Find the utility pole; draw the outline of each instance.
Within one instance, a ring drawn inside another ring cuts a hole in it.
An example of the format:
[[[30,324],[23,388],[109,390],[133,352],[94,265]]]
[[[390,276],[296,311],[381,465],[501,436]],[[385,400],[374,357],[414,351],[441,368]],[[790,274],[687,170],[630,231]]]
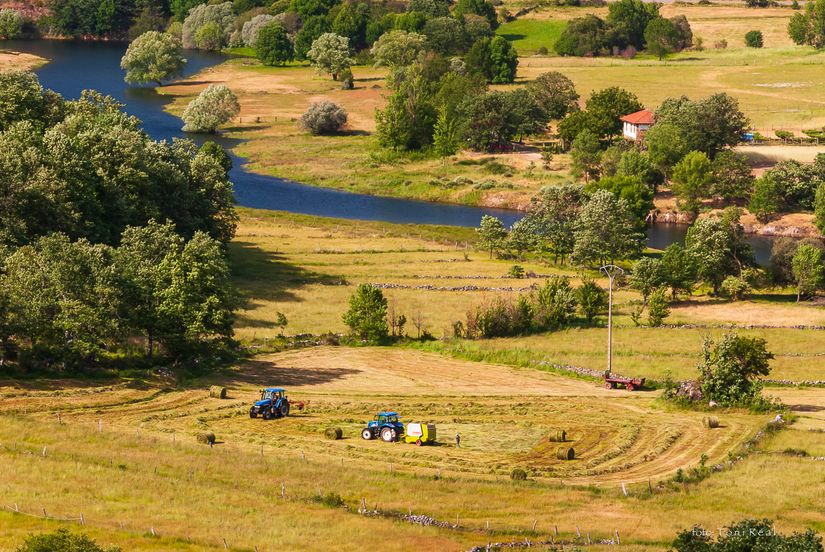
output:
[[[600,267],[600,271],[604,272],[607,276],[609,280],[609,295],[608,318],[608,337],[607,360],[607,376],[611,375],[612,371],[612,316],[613,294],[613,286],[615,277],[620,274],[624,275],[624,270],[616,265],[609,264]]]

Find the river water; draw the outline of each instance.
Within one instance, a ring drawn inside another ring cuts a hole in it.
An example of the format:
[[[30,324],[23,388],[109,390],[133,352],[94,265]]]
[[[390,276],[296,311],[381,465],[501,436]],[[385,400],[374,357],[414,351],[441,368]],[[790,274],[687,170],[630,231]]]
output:
[[[240,206],[348,219],[385,221],[395,223],[433,224],[475,227],[484,214],[497,216],[509,226],[523,215],[518,211],[483,208],[372,196],[306,185],[275,177],[256,174],[245,169],[243,160],[233,155],[234,167],[230,175],[234,184],[236,200]],[[36,71],[42,84],[68,98],[77,98],[83,89],[94,89],[117,99],[126,106],[126,111],[142,120],[145,131],[156,140],[170,140],[176,137],[186,137],[199,141],[206,139],[216,140],[229,150],[238,143],[224,138],[187,135],[181,131],[182,121],[163,109],[171,100],[148,87],[129,87],[124,81],[120,61],[127,45],[120,43],[38,40],[34,41],[0,41],[0,47],[10,50],[31,53],[51,61]],[[686,225],[654,224],[648,230],[649,246],[662,249],[671,243],[683,241],[687,229]],[[220,54],[190,50],[185,53],[187,61],[183,77],[191,76],[226,59]],[[766,263],[770,256],[771,238],[750,236],[759,263]]]

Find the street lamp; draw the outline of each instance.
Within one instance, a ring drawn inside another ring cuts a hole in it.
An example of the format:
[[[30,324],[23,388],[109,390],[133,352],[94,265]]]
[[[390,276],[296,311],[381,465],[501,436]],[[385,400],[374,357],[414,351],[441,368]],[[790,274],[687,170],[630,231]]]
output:
[[[608,341],[607,364],[607,375],[610,376],[612,372],[612,307],[613,301],[612,297],[613,293],[613,286],[615,277],[620,274],[624,275],[624,270],[616,265],[609,264],[600,267],[600,271],[604,272],[609,279],[609,296],[608,319]]]

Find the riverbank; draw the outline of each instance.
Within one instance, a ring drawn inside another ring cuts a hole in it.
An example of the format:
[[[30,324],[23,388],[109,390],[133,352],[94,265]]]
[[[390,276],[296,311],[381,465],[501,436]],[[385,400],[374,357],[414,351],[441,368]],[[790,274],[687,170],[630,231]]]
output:
[[[10,51],[2,49],[2,42],[0,42],[0,71],[19,70],[33,70],[49,62],[48,60],[32,54],[22,53],[14,51]]]

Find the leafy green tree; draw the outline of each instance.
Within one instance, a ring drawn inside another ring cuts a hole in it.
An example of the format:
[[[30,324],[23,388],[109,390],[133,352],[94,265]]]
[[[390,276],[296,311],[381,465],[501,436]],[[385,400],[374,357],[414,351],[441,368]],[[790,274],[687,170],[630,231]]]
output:
[[[719,151],[739,143],[743,134],[750,126],[749,119],[740,111],[737,99],[725,93],[718,93],[694,102],[685,96],[677,98],[669,98],[664,101],[656,112],[656,124],[651,131],[665,123],[674,125],[682,135],[690,151],[701,151],[707,154],[712,160]],[[649,131],[645,140],[651,135]]]
[[[439,109],[438,118],[434,127],[433,146],[436,153],[441,157],[448,157],[457,153],[461,148],[459,123],[455,117],[450,115],[446,106],[442,105]]]
[[[167,26],[168,19],[162,11],[160,7],[148,5],[141,9],[128,31],[128,38],[132,41],[144,34],[151,31],[155,31],[162,32]],[[180,40],[179,36],[175,36],[176,39]]]
[[[242,24],[240,34],[241,42],[248,47],[254,48],[257,43],[260,30],[267,25],[273,22],[277,22],[276,17],[267,13],[263,13],[254,16]],[[235,28],[237,29],[239,22],[243,16],[240,16],[235,23]]]
[[[753,191],[747,208],[762,222],[766,222],[783,208],[784,204],[782,187],[774,176],[770,174],[766,174],[755,180]]]
[[[650,159],[665,175],[669,175],[676,164],[689,152],[688,145],[681,131],[676,125],[665,122],[658,122],[645,133],[645,144]]]
[[[223,30],[217,22],[211,21],[198,28],[195,34],[195,42],[198,49],[208,51],[219,51],[224,47],[226,38]]]
[[[349,39],[332,33],[324,33],[312,42],[312,46],[306,54],[319,73],[327,73],[331,75],[334,81],[338,81],[338,76],[344,71],[349,69],[354,61],[350,58]]]
[[[466,58],[467,70],[483,75],[491,84],[506,84],[514,81],[518,64],[518,57],[510,42],[500,36],[496,36],[491,39],[486,37],[477,40],[468,51]]]
[[[563,142],[565,147],[569,147],[578,135],[585,130],[593,134],[598,136],[600,132],[600,126],[596,118],[590,113],[586,111],[575,111],[568,114],[564,119],[560,121],[557,127],[557,133]]]
[[[52,358],[60,362],[63,371],[70,371],[81,367],[87,362],[95,362],[103,351],[105,341],[118,331],[117,294],[111,259],[111,249],[103,245],[93,245],[84,240],[73,242],[65,235],[55,233],[41,238],[33,244],[19,248],[6,259],[2,282],[15,334],[29,336],[35,356],[48,364]]]
[[[658,288],[650,294],[647,306],[648,312],[648,325],[651,327],[659,327],[670,314],[669,301],[663,288]]]
[[[645,48],[645,42],[650,49],[650,41],[645,32],[651,21],[659,19],[659,5],[655,3],[650,3],[639,0],[620,0],[609,5],[608,10],[607,23],[610,27],[613,35],[611,42],[615,45],[621,47],[631,45],[638,49]]]
[[[232,284],[230,269],[221,243],[202,232],[196,232],[179,253],[166,255],[157,269],[166,276],[168,283],[159,293],[159,302],[157,309],[163,325],[162,338],[169,353],[179,359],[226,343],[233,336],[234,312],[238,303],[237,294]]]
[[[9,40],[17,38],[21,33],[22,29],[23,19],[19,11],[12,9],[5,8],[0,10],[0,40]]]
[[[182,55],[181,44],[177,39],[168,34],[155,31],[149,31],[136,38],[128,47],[121,61],[121,68],[126,71],[125,80],[129,84],[154,82],[160,86],[163,80],[176,76],[180,74],[186,62]]]
[[[536,236],[529,219],[523,218],[513,224],[507,237],[507,248],[514,252],[516,257],[520,259],[524,259],[524,253],[534,247],[536,243]]]
[[[479,226],[476,230],[479,240],[479,248],[489,251],[491,259],[493,254],[503,249],[506,242],[507,235],[507,231],[502,221],[495,217],[488,215],[483,215]]]
[[[587,185],[585,189],[589,192],[597,190],[606,190],[611,192],[619,198],[625,200],[631,209],[640,229],[644,228],[647,217],[654,208],[653,199],[653,190],[648,186],[637,176],[616,176],[602,177],[602,178]]]
[[[573,317],[576,311],[576,292],[572,287],[567,278],[555,276],[547,280],[537,293],[535,303],[535,319],[538,326],[544,329],[555,330],[565,327]]]
[[[384,109],[376,111],[376,131],[379,144],[383,147],[399,150],[419,150],[431,144],[437,117],[437,112],[434,102],[432,86],[421,74],[420,68],[413,67],[388,99]]]
[[[190,102],[182,115],[182,119],[185,123],[183,128],[184,132],[215,133],[218,127],[236,117],[240,111],[240,105],[236,95],[224,84],[212,84],[198,95],[196,99]]]
[[[638,230],[638,225],[631,208],[625,200],[617,198],[613,193],[605,190],[599,190],[592,195],[582,208],[574,233],[575,238],[573,257],[581,264],[604,264],[608,261],[614,262],[618,259],[631,259],[641,254],[644,238],[644,234]]]
[[[624,177],[638,177],[654,193],[663,180],[663,175],[656,167],[647,152],[643,152],[636,148],[632,148],[621,153],[621,155],[616,166],[615,176]]]
[[[481,16],[487,19],[491,29],[496,29],[498,26],[497,14],[494,6],[489,0],[458,0],[455,5],[454,12],[455,17],[462,20],[466,14],[473,14]]]
[[[593,178],[597,178],[599,174],[599,166],[601,161],[602,149],[598,136],[587,130],[584,130],[577,135],[573,141],[570,154],[571,158],[571,174],[577,177],[584,178],[585,182],[589,182]]]
[[[494,151],[508,148],[511,143],[524,129],[524,125],[530,125],[536,121],[525,119],[525,111],[512,100],[517,98],[508,92],[498,91],[493,91],[483,94],[478,94],[471,97],[462,105],[462,111],[466,120],[465,136],[469,147],[477,151]],[[517,99],[529,99],[521,94]]]
[[[712,179],[712,163],[705,153],[697,151],[693,151],[685,155],[683,159],[676,164],[673,169],[672,179],[673,189],[679,200],[680,206],[687,211],[694,213],[698,212],[701,199],[709,195],[709,190]]]
[[[586,110],[594,117],[598,130],[597,134],[602,138],[607,138],[621,134],[622,124],[620,117],[644,109],[643,105],[633,93],[615,86],[596,91],[586,102]]]
[[[757,30],[750,30],[745,35],[745,43],[747,47],[754,48],[762,48],[764,43],[763,35],[761,31]]]
[[[676,42],[676,50],[679,51],[689,48],[693,45],[693,33],[686,15],[678,15],[669,19],[676,28],[678,38]]]
[[[603,20],[591,13],[580,18],[574,18],[569,21],[554,45],[555,51],[561,56],[588,56],[599,55],[607,45],[606,26]]]
[[[669,54],[677,50],[682,39],[679,29],[675,26],[673,22],[665,18],[657,17],[649,22],[644,32],[644,38],[646,45],[648,51],[662,60]]]
[[[653,291],[662,287],[665,283],[664,271],[661,260],[648,257],[642,257],[633,265],[633,269],[630,280],[631,286],[642,294],[644,302],[647,303],[648,299]]]
[[[724,406],[750,405],[760,396],[761,386],[758,380],[758,376],[767,376],[770,372],[769,361],[775,357],[767,351],[765,339],[760,338],[744,337],[732,332],[725,335],[719,343],[706,337],[703,349],[703,360],[699,367],[702,392],[706,399],[715,401]]]
[[[585,318],[587,324],[592,324],[595,317],[606,312],[608,305],[608,296],[606,291],[594,281],[589,278],[584,278],[581,284],[576,290],[576,301],[582,314]]]
[[[257,39],[255,43],[255,51],[258,58],[265,65],[274,66],[279,65],[283,65],[287,62],[292,60],[294,56],[292,44],[288,37],[283,25],[277,22],[271,22],[262,26],[257,33]]]
[[[42,132],[43,127],[51,126],[64,118],[66,104],[59,95],[42,87],[36,75],[32,72],[18,71],[2,71],[0,75],[0,132],[6,132],[14,123],[26,122]]]
[[[348,311],[343,315],[343,321],[350,329],[352,335],[368,343],[379,343],[387,338],[389,332],[387,322],[387,300],[380,289],[370,284],[360,284],[350,299]]]
[[[460,54],[466,50],[466,46],[467,38],[461,22],[453,17],[448,17],[447,16],[427,19],[421,30],[421,34],[425,37],[429,48],[445,56]]]
[[[818,49],[825,47],[825,0],[814,0],[806,4],[804,13],[795,13],[788,24],[788,32],[790,37],[796,44],[813,46]]]
[[[198,43],[197,33],[206,25],[213,24],[207,34],[209,40],[205,40],[207,36],[200,35],[204,45],[213,47],[216,35],[220,35],[221,44],[231,31],[235,16],[231,1],[217,4],[199,4],[191,9],[183,22],[182,33],[182,43],[184,48],[191,49],[196,49],[201,47]]]
[[[579,107],[578,102],[579,96],[572,81],[560,72],[552,71],[540,75],[533,81],[528,84],[528,89],[538,104],[545,112],[549,120],[561,120],[569,113],[577,111]]]
[[[817,189],[815,199],[815,206],[814,210],[815,214],[815,223],[821,232],[825,232],[825,183],[821,183]]]
[[[754,179],[750,162],[746,156],[730,150],[726,150],[719,153],[713,161],[712,166],[712,180],[710,193],[727,201],[743,200],[749,198],[754,186]]]
[[[299,31],[295,34],[293,45],[296,59],[301,60],[306,60],[308,53],[311,48],[314,41],[329,30],[329,25],[326,17],[318,15],[309,16],[305,19],[302,18],[302,24]]]
[[[812,164],[804,164],[795,160],[786,160],[778,163],[766,173],[774,180],[781,189],[781,197],[786,206],[791,208],[809,210],[814,207],[816,191],[820,184],[825,181],[825,166],[820,161]]]
[[[27,537],[23,545],[18,548],[16,552],[120,552],[120,548],[116,547],[102,547],[96,544],[96,542],[85,535],[81,534],[74,534],[65,529],[64,527],[53,532],[36,535],[31,535]]]
[[[672,298],[675,298],[680,291],[690,295],[697,279],[697,274],[696,263],[690,252],[685,249],[682,245],[675,243],[667,247],[663,253],[661,259],[661,269],[662,283],[666,286],[670,287],[672,291]]]
[[[744,235],[744,231],[738,219],[740,214],[738,210],[727,210],[722,217],[699,218],[688,230],[684,244],[695,265],[697,278],[706,281],[712,286],[714,294],[718,294],[722,282],[728,275],[739,275],[743,268],[754,265],[753,251]]]
[[[400,30],[394,30],[382,35],[373,45],[370,51],[376,67],[388,67],[392,68],[406,66],[413,63],[425,49],[425,36],[418,33],[412,33]]]
[[[802,296],[809,296],[815,293],[818,289],[822,288],[825,281],[825,265],[822,264],[825,257],[821,248],[803,244],[799,246],[792,259],[792,271],[797,289],[797,302],[799,302]]]
[[[539,250],[547,252],[554,257],[554,262],[564,262],[573,253],[575,241],[575,227],[580,213],[583,194],[583,186],[568,183],[566,184],[547,186],[542,189],[539,197],[534,199],[526,218],[538,238]]]
[[[203,0],[170,0],[169,4],[171,12],[176,20],[182,23],[185,20],[191,9],[199,5],[207,3]]]
[[[366,39],[366,28],[369,18],[370,8],[368,4],[361,2],[343,2],[338,8],[337,14],[332,21],[331,30],[334,34],[347,38],[351,47],[356,50],[362,49],[367,46]],[[332,17],[332,11],[329,16]]]

